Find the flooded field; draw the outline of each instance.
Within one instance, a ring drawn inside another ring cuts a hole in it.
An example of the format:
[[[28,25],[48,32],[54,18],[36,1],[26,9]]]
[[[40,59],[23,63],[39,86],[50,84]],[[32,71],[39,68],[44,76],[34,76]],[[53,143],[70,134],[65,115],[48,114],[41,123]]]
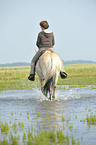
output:
[[[4,140],[4,138],[9,140],[10,134],[13,134],[13,136],[19,137],[19,143],[23,145],[24,132],[26,135],[29,130],[29,128],[33,130],[34,134],[38,132],[48,130],[46,131],[52,130],[56,131],[62,129],[64,134],[69,136],[69,144],[71,145],[72,144],[71,139],[74,138],[76,142],[80,142],[77,144],[91,145],[95,145],[96,143],[96,122],[90,122],[88,121],[88,117],[92,116],[96,116],[96,89],[92,89],[91,87],[80,87],[82,88],[77,88],[56,90],[56,99],[51,101],[48,100],[41,92],[38,88],[33,90],[23,90],[1,91],[0,94],[0,140]],[[4,126],[5,122],[8,125],[9,129],[7,133],[3,133],[2,128],[2,123]],[[25,143],[26,145],[26,140],[28,140],[27,136],[26,138]],[[15,125],[15,130],[14,128]]]

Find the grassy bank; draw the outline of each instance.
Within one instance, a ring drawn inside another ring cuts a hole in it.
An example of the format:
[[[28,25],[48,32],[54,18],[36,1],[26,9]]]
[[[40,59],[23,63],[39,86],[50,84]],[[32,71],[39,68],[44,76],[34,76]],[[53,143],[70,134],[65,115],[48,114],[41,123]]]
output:
[[[40,82],[37,75],[36,74],[36,78],[34,82],[28,81],[28,78],[27,80],[30,71],[30,67],[25,66],[23,67],[3,67],[5,68],[1,67],[0,70],[0,91],[7,90],[18,90],[27,89],[31,89],[35,87],[39,87],[40,89]],[[94,86],[95,85],[96,87],[96,64],[76,64],[72,65],[67,65],[66,64],[65,69],[68,74],[68,78],[63,80],[59,77],[58,81],[58,85],[72,85],[70,86],[77,85],[90,85]]]

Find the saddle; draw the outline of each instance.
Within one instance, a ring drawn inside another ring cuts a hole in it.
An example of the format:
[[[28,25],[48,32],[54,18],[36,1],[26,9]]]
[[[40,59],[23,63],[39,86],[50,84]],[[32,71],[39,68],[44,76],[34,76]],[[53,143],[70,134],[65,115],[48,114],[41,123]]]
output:
[[[41,54],[35,64],[36,66],[37,62],[44,53],[54,53],[50,50],[43,50],[42,49]]]

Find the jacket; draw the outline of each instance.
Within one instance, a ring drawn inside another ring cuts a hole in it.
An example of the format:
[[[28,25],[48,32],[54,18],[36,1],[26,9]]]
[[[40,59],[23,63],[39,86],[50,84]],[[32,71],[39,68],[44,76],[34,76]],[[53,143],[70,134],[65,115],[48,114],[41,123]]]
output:
[[[39,49],[42,48],[52,48],[53,47],[55,43],[54,39],[54,35],[53,32],[47,33],[43,31],[41,31],[38,35],[37,41],[36,44]]]

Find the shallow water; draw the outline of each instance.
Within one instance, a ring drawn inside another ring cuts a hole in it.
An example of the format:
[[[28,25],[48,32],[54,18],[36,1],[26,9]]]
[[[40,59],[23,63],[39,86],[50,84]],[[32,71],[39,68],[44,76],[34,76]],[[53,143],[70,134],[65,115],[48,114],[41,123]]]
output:
[[[92,113],[96,115],[96,89],[91,89],[90,87],[88,88],[76,88],[63,90],[56,90],[56,99],[51,101],[50,101],[43,95],[39,89],[29,90],[21,90],[5,91],[1,91],[0,94],[0,122],[5,122],[5,120],[8,124],[11,120],[11,123],[17,122],[19,121],[24,123],[24,129],[26,130],[28,126],[34,125],[33,126],[33,130],[35,131],[42,130],[49,130],[49,128],[57,130],[60,128],[63,128],[65,134],[67,134],[68,133],[71,138],[73,136],[77,141],[79,138],[80,144],[91,145],[95,145],[96,143],[96,125],[92,125],[88,126],[87,121],[83,122],[80,121],[86,119],[86,114],[90,115]],[[72,130],[68,128],[71,124],[73,126]],[[18,133],[18,134],[23,135],[23,131],[19,132]],[[62,114],[63,116],[66,121],[62,121]],[[1,132],[0,134],[0,140],[2,137]],[[65,122],[68,120],[68,123]],[[29,118],[28,116],[29,113]]]

